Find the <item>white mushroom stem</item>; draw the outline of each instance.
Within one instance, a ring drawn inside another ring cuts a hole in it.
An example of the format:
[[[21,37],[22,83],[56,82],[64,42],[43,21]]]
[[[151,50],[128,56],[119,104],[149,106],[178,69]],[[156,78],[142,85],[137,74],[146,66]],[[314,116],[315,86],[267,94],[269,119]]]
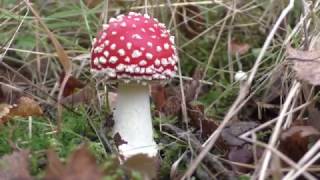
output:
[[[157,146],[153,138],[153,131],[151,114],[150,109],[149,89],[148,86],[135,83],[127,83],[129,84],[120,83],[118,89],[118,96],[116,102],[114,113],[114,125],[113,134],[116,135],[120,135],[121,139],[126,142],[118,146],[119,152],[125,159],[138,154],[145,154],[151,157],[155,157],[158,151]]]

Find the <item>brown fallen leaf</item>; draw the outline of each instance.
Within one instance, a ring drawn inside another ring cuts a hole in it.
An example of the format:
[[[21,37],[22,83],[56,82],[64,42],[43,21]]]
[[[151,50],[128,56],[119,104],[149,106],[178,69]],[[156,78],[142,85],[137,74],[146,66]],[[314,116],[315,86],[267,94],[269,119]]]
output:
[[[22,150],[24,151],[20,151],[14,152],[10,155],[6,155],[1,158],[0,161],[0,179],[3,180],[31,180],[33,179],[30,174],[28,168],[29,167],[28,160],[28,151]]]
[[[153,85],[151,89],[151,94],[157,110],[167,116],[179,116],[181,112],[181,103],[182,99],[181,94],[181,90],[179,85],[175,86],[170,85],[166,86],[160,85]],[[184,89],[186,104],[190,103],[192,101],[196,100],[198,96],[201,96],[205,87],[206,86],[200,85],[199,79],[200,80],[201,78],[203,73],[203,69],[199,68],[195,68],[195,69],[193,73],[192,80],[184,83]]]
[[[17,104],[12,105],[8,105],[4,104],[0,107],[0,123],[5,123],[9,119],[16,116],[22,117],[37,116],[42,116],[43,112],[42,108],[40,106],[37,102],[32,99],[28,97],[24,97],[24,96],[19,98]]]
[[[254,153],[252,145],[249,144],[245,144],[241,146],[231,146],[228,155],[228,160],[239,163],[245,164],[249,164],[253,165],[254,161]],[[248,173],[253,169],[243,166],[234,164],[230,165],[232,166],[233,171],[243,173]],[[256,153],[256,157],[259,159],[263,154],[263,149],[258,147],[257,146]]]
[[[307,51],[295,49],[289,46],[288,46],[286,50],[287,50],[287,57],[288,59],[305,60],[309,61],[316,60],[320,60],[320,50],[315,50]]]
[[[313,127],[319,131],[320,131],[320,123],[319,119],[320,115],[320,110],[318,106],[320,106],[316,103],[312,104],[311,104],[307,107],[308,115],[307,122],[309,123],[306,125],[309,125]],[[305,125],[307,124],[303,124],[301,125]]]
[[[233,146],[228,154],[228,160],[232,161],[233,162],[241,163],[245,164],[249,164],[253,162],[253,153],[252,146],[251,146],[248,144],[241,146]],[[238,166],[234,164],[230,165],[232,166],[233,171],[238,172],[245,173],[249,173],[251,169],[245,168],[247,167]]]
[[[50,150],[48,152],[48,164],[47,166],[45,179],[48,180],[89,180],[87,179],[94,180],[101,180],[103,176],[103,174],[101,170],[97,166],[95,158],[90,154],[86,147],[87,146],[81,146],[80,148],[73,152],[71,156],[68,160],[66,165],[63,165],[54,151]]]
[[[103,1],[101,0],[85,0],[85,3],[88,8],[94,8],[95,7]]]
[[[201,13],[201,12],[200,8],[194,5],[189,5],[185,6],[181,6],[177,8],[176,18],[177,20],[177,24],[180,25],[179,28],[180,31],[183,32],[186,37],[190,38],[190,39],[195,37],[205,30],[206,28],[205,24],[205,19]]]
[[[58,156],[56,152],[51,149],[50,148],[47,152],[47,156],[48,162],[46,169],[46,179],[50,179],[52,180],[57,179],[61,176],[61,172],[63,172],[65,167],[64,166],[62,162],[60,161]]]
[[[10,112],[10,111],[13,107],[13,106],[6,104],[0,104],[0,124],[5,123],[7,121],[7,117]]]
[[[66,97],[71,95],[72,94],[76,93],[78,90],[83,88],[84,86],[85,88],[85,84],[84,84],[79,80],[72,76],[70,76],[67,81],[65,86],[63,90],[63,97]],[[61,84],[65,77],[65,73],[63,73],[65,72],[61,73],[60,78],[60,84]]]
[[[125,161],[123,165],[129,170],[133,170],[138,172],[142,174],[143,179],[152,179],[156,178],[157,174],[158,167],[159,161],[157,157],[149,157],[148,155],[142,154],[138,154],[129,158]]]
[[[156,110],[160,112],[166,103],[166,96],[165,87],[162,85],[155,84],[151,86],[151,93],[153,100],[154,101]]]
[[[165,87],[162,85],[153,85],[151,89],[152,98],[154,102],[156,109],[159,113],[163,113],[166,116],[176,116],[180,114],[181,110],[181,96],[179,92],[177,90],[179,89],[176,87],[169,86]]]
[[[3,89],[2,91],[2,86],[0,86],[0,103],[2,103],[6,102],[6,94],[5,96]]]
[[[239,122],[235,122],[229,125],[222,131],[221,136],[225,142],[227,144],[230,146],[241,146],[245,144],[246,142],[238,137],[240,135],[251,129],[255,128],[258,124],[256,122],[244,121],[237,121]]]
[[[235,56],[238,55],[240,56],[248,52],[250,48],[250,45],[246,43],[241,43],[234,41],[232,41],[231,44],[230,51],[231,49],[231,54]]]
[[[43,113],[42,109],[38,103],[32,99],[28,97],[24,97],[24,96],[20,98],[15,106],[11,109],[10,114],[11,117],[16,116],[24,117],[33,116],[41,116]]]
[[[187,106],[187,111],[188,115],[190,118],[189,125],[199,132],[201,138],[200,139],[204,140],[206,139],[217,129],[218,125],[219,124],[216,124],[215,120],[206,116],[204,112],[204,105],[192,103],[188,103]],[[226,145],[223,141],[221,137],[219,137],[216,144],[217,150],[218,148],[221,152],[225,152],[228,149]]]
[[[255,127],[258,125],[256,122],[244,121],[239,121],[231,124],[226,127],[222,132],[221,136],[225,143],[229,146],[228,159],[229,160],[234,162],[246,164],[250,164],[253,163],[254,158],[254,154],[252,145],[239,138],[238,136]],[[248,173],[251,169],[233,164],[232,163],[232,168],[235,172]],[[262,156],[262,149],[257,149],[256,156],[258,158]]]
[[[206,139],[216,130],[218,126],[213,119],[211,119],[205,116],[204,111],[204,106],[200,104],[195,104],[189,103],[188,105],[188,109],[187,111],[190,118],[190,125],[195,128],[199,129],[201,133],[201,137],[204,139]]]
[[[161,112],[166,116],[179,116],[181,112],[181,97],[177,96],[169,96],[166,100],[166,102],[164,106],[162,107]]]
[[[310,140],[311,142],[311,137],[315,137],[319,138],[320,136],[320,132],[313,127],[311,126],[305,126],[295,125],[297,126],[293,126],[286,130],[282,132],[281,136],[280,137],[280,143],[279,147],[280,151],[296,162],[300,160],[300,158],[308,151]]]
[[[66,97],[62,98],[61,103],[65,105],[69,105],[74,106],[84,104],[90,104],[96,97],[96,90],[92,87],[89,85],[88,85],[83,88],[78,90],[72,94]]]
[[[287,50],[287,60],[293,60],[293,68],[295,71],[298,79],[303,80],[307,82],[312,85],[320,85],[320,50],[304,51],[292,48],[288,46],[286,50]]]

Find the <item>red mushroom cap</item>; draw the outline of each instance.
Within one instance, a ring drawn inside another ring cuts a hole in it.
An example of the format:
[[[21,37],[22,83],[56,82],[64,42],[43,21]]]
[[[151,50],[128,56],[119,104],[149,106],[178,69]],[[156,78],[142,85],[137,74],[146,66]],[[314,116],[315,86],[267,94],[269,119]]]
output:
[[[174,37],[170,35],[164,24],[159,23],[157,19],[151,18],[148,14],[142,15],[138,13],[131,12],[127,15],[120,15],[109,20],[109,24],[104,24],[101,32],[99,32],[96,39],[94,39],[91,54],[91,69],[93,73],[112,79],[122,79],[126,81],[131,80],[155,80],[168,79],[175,75],[177,68],[176,64],[178,60],[174,43]]]

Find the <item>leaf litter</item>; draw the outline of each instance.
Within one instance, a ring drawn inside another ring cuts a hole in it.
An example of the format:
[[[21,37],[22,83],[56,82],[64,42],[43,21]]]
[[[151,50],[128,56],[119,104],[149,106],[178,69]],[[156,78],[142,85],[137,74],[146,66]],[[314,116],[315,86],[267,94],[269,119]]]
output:
[[[305,51],[292,48],[288,46],[287,49],[287,59],[293,61],[293,68],[295,71],[298,79],[305,81],[312,85],[320,85],[320,50]]]
[[[48,180],[89,180],[87,179],[96,180],[102,180],[103,176],[103,172],[98,166],[95,159],[88,150],[85,145],[81,147],[74,151],[69,158],[65,165],[60,161],[58,156],[54,150],[48,150],[47,154],[48,160],[48,164],[47,166],[45,179]]]
[[[29,152],[25,150],[21,150],[23,151],[16,151],[9,155],[7,155],[3,156],[0,160],[0,179],[3,180],[12,180],[16,179],[23,180],[31,180],[33,179],[30,174],[29,171],[29,164],[28,160]]]
[[[43,111],[39,104],[39,103],[32,99],[31,98],[22,96],[22,97],[19,98],[17,104],[10,105],[6,104],[1,104],[0,107],[0,124],[3,123],[7,122],[10,118],[12,118],[16,116],[22,117],[37,116],[41,116],[43,115]]]
[[[178,121],[172,127],[181,126],[180,132],[181,138],[185,132],[191,132],[191,136],[196,144],[193,148],[200,149],[201,145],[216,129],[219,125],[219,120],[215,117],[211,117],[204,111],[205,106],[197,101],[198,97],[204,91],[200,82],[203,76],[197,77],[194,75],[191,81],[186,81],[184,91],[187,104],[187,113],[189,120],[190,129],[186,129],[181,119],[181,107],[182,97],[180,87],[173,83],[167,86],[152,86],[152,95],[157,113],[163,115],[177,117]],[[253,156],[259,156],[259,153],[253,155],[252,145],[238,138],[240,134],[254,128],[262,122],[272,119],[276,116],[280,108],[282,98],[286,96],[286,92],[278,91],[283,89],[281,80],[269,86],[273,89],[266,90],[267,97],[261,102],[254,97],[249,108],[245,109],[256,115],[258,114],[256,110],[258,105],[264,109],[268,109],[271,115],[262,114],[263,118],[235,117],[236,122],[230,124],[224,129],[218,142],[211,152],[216,152],[217,146],[222,145],[228,152],[224,157],[231,161],[248,164],[253,163]],[[97,93],[95,89],[71,75],[71,68],[73,65],[69,59],[68,55],[70,55],[59,42],[57,37],[49,30],[35,10],[31,9],[35,16],[42,26],[52,42],[61,65],[63,69],[68,75],[60,75],[60,85],[62,85],[62,80],[66,81],[65,87],[59,90],[62,92],[61,103],[67,106],[89,104],[93,101]],[[46,179],[100,179],[104,174],[97,165],[95,159],[82,147],[71,154],[66,163],[60,160],[57,154],[52,151],[48,151],[48,163]],[[292,125],[281,133],[279,149],[287,156],[296,161],[300,158],[308,151],[311,139],[314,137],[318,138],[319,134],[318,129],[310,125]],[[303,51],[287,47],[287,60],[293,62],[293,68],[296,73],[296,77],[301,80],[313,85],[319,85],[320,81],[319,76],[319,53],[317,50],[313,51]],[[177,6],[177,11],[173,15],[176,19],[178,23],[178,29],[189,39],[195,38],[207,29],[207,17],[203,8],[196,5]],[[31,98],[21,97],[16,104],[4,103],[0,105],[0,122],[3,123],[16,116],[26,117],[31,116],[40,116],[43,114],[41,106]],[[156,167],[151,166],[143,167],[140,162],[150,160],[144,155],[138,155],[129,159],[124,165],[129,169],[136,169],[144,174],[143,176],[155,177],[157,173]],[[17,176],[30,178],[26,164],[27,155],[24,154],[17,158],[14,154],[19,152],[15,152],[11,155],[4,156],[1,160],[2,161],[9,157],[21,162],[19,168],[24,171],[23,173],[17,172]],[[235,55],[247,54],[252,45],[233,41],[231,43],[231,53]],[[103,3],[99,0],[86,0],[85,3],[88,7],[94,9]],[[239,166],[232,165],[231,169],[235,172],[239,173],[249,173],[250,169],[243,168]],[[117,95],[109,93],[107,95],[112,108]],[[215,157],[208,154],[208,158],[204,160],[206,164]],[[0,88],[0,98],[5,99],[6,94]],[[205,170],[201,169],[201,173],[206,174],[202,177],[210,178]],[[116,3],[126,6],[127,4],[118,0]],[[216,169],[223,171],[217,167],[213,167],[212,173]],[[182,158],[182,161],[191,162],[186,158]],[[315,120],[317,116],[317,110],[314,111]],[[308,110],[308,116],[311,116],[311,111]],[[236,8],[240,8],[240,4],[236,4]],[[27,4],[32,8],[31,4]]]

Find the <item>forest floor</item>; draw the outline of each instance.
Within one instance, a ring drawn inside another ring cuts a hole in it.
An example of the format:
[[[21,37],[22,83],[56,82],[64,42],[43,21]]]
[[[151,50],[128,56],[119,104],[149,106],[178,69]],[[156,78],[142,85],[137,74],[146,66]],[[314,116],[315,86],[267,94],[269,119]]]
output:
[[[261,0],[208,0],[159,1],[129,0],[79,0],[59,1],[45,0],[30,2],[26,0],[0,0],[0,180],[19,179],[61,179],[65,180],[78,179],[147,179],[151,177],[158,179],[286,179],[320,179],[319,146],[320,125],[319,121],[320,109],[318,98],[320,79],[320,30],[320,1],[292,0],[265,1]],[[115,143],[112,137],[112,107],[117,98],[117,84],[97,80],[90,72],[90,55],[93,39],[109,18],[132,11],[149,14],[165,24],[175,38],[177,51],[179,55],[179,74],[166,85],[150,85],[151,109],[153,119],[154,137],[159,147],[159,159],[157,166],[139,167],[144,157],[139,157],[128,163],[119,163]]]

